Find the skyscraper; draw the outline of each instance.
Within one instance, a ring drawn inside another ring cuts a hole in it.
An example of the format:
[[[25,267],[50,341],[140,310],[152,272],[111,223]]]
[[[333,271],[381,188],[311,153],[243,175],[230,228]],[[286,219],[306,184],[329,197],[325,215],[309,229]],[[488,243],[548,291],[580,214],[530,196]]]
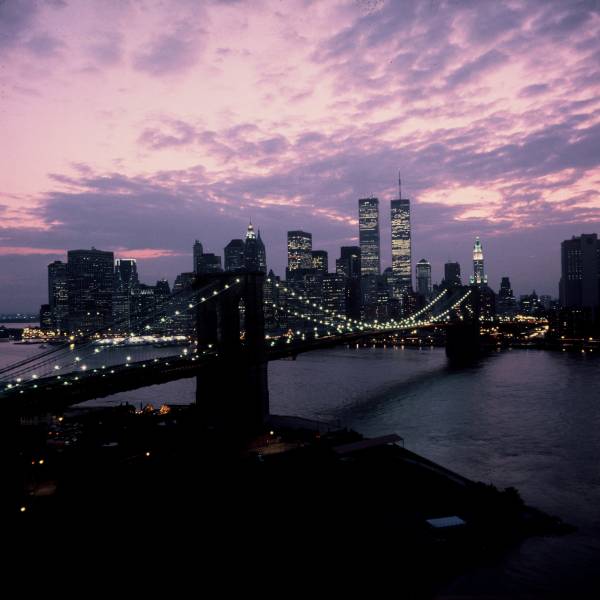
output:
[[[379,275],[381,270],[380,263],[380,241],[379,218],[379,202],[376,197],[359,199],[359,239],[361,254],[361,275]]]
[[[299,230],[294,231],[288,231],[288,238],[287,242],[288,252],[288,256],[287,279],[293,278],[312,268],[312,234]]]
[[[402,199],[401,188],[401,181],[399,176],[399,198],[391,201],[391,230],[392,252],[392,269],[395,280],[393,295],[396,299],[412,291],[411,241],[410,206],[410,199]]]
[[[561,278],[559,286],[560,304],[566,308],[598,308],[600,304],[600,241],[597,234],[583,234],[579,237],[573,236],[571,240],[564,240],[561,245]]]
[[[258,271],[266,273],[266,253],[264,244],[262,241],[259,231],[257,236],[254,230],[252,223],[249,223],[246,234],[244,248],[244,268],[248,271]]]
[[[203,246],[199,240],[195,240],[193,248],[193,269],[196,274],[200,273],[202,268],[201,264],[203,253]]]
[[[416,270],[417,292],[423,296],[427,297],[431,294],[432,290],[431,265],[426,259],[421,259],[416,266]]]
[[[498,296],[497,309],[499,314],[509,314],[515,311],[516,307],[516,300],[514,296],[509,277],[502,277]]]
[[[356,246],[342,246],[340,249],[340,258],[336,260],[336,272],[344,275],[349,278],[356,279],[360,278],[361,274],[361,254],[360,247]]]
[[[68,326],[68,299],[67,276],[67,264],[61,261],[55,261],[48,265],[48,302],[50,314],[50,327],[56,330],[65,330]]]
[[[461,285],[461,276],[460,263],[450,261],[444,264],[444,283],[445,287],[457,285]]]
[[[93,248],[89,250],[74,250],[68,251],[67,278],[69,317],[69,327],[72,332],[80,331],[87,332],[109,326],[112,321],[112,301],[114,285],[114,256],[112,252],[97,250]]]
[[[113,324],[116,330],[125,331],[129,331],[132,323],[132,319],[133,309],[135,302],[134,296],[139,287],[139,282],[137,270],[137,264],[135,259],[115,259],[113,306]]]
[[[312,268],[321,273],[326,274],[328,271],[328,255],[327,251],[321,250],[313,250],[312,253]]]
[[[115,259],[115,289],[126,289],[131,290],[135,288],[139,285],[139,280],[138,276],[136,259],[131,258],[127,259]]]
[[[232,239],[224,249],[224,267],[225,271],[240,271],[244,266],[244,241],[241,239]]]
[[[482,245],[479,237],[476,237],[473,250],[473,274],[470,278],[470,283],[473,285],[482,286],[487,284],[487,276],[484,270],[484,259]]]

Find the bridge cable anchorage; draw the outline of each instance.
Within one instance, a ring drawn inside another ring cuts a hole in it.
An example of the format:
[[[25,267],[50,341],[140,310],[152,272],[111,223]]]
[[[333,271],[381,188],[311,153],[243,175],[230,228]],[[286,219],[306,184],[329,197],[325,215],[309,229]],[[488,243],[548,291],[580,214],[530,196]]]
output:
[[[33,370],[40,370],[40,368],[56,362],[56,356],[39,361],[49,355],[56,355],[72,350],[73,335],[68,342],[48,352],[38,354],[8,366],[1,370],[0,373],[11,372],[0,379],[1,382],[16,381],[17,385],[9,384],[7,389],[19,386],[24,378],[19,375],[25,376]],[[212,282],[197,290],[192,290],[185,288],[172,295],[167,304],[162,306],[145,318],[139,320],[139,325],[153,322],[157,316],[167,314],[169,308],[178,303],[186,296],[198,296],[202,293],[207,294],[208,298],[202,297],[198,302],[188,302],[183,312],[196,308],[199,304],[206,302],[227,291],[240,283],[240,279],[236,278],[230,283],[226,283],[223,288],[217,290]],[[88,348],[97,341],[100,333],[112,331],[114,323],[109,327],[100,328],[88,334],[83,340],[88,340],[78,347],[79,352]],[[33,374],[32,380],[39,380],[39,374]],[[123,324],[130,319],[125,319],[117,322],[117,324]],[[182,311],[176,310],[173,316],[179,315]],[[53,370],[60,370],[60,366],[54,365]],[[87,369],[84,364],[81,370],[86,371]],[[93,369],[94,373],[102,369]],[[79,362],[77,356],[75,362]],[[38,387],[37,382],[34,387]],[[56,378],[61,379],[60,375]],[[79,376],[75,378],[79,380]]]

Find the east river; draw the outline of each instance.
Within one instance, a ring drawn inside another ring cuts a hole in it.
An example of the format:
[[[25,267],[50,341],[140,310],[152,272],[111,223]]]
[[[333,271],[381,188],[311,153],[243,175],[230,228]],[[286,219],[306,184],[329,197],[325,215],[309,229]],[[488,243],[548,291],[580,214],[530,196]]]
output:
[[[525,501],[577,527],[578,532],[560,537],[543,537],[526,540],[503,558],[461,576],[445,590],[445,594],[514,596],[522,593],[539,598],[554,595],[573,598],[600,597],[600,356],[527,350],[508,350],[483,358],[477,366],[458,370],[449,369],[443,349],[341,348],[300,355],[297,360],[272,361],[269,366],[271,412],[334,422],[371,436],[395,432],[404,438],[406,447],[468,477],[501,487],[516,486]],[[192,402],[195,397],[195,380],[189,379],[117,395],[87,404],[94,404]],[[41,351],[35,347],[4,343],[0,345],[0,366]],[[110,350],[114,362],[123,362],[130,349]],[[159,354],[173,353],[173,348],[154,349]],[[104,352],[92,360],[105,359]]]

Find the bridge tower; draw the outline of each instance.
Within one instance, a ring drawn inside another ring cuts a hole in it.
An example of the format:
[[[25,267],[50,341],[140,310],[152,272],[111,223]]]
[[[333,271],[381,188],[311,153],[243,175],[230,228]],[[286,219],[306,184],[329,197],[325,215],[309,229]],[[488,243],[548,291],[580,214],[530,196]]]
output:
[[[232,273],[213,273],[200,276],[195,285],[199,288],[214,282],[231,285],[231,289],[208,302],[198,304],[197,323],[198,349],[205,349],[210,345],[218,354],[218,360],[210,368],[202,370],[197,377],[196,403],[207,424],[238,431],[254,431],[262,429],[269,412],[268,377],[265,343],[263,304],[263,273],[235,273],[239,283],[232,285]],[[241,310],[243,308],[243,328]]]
[[[481,315],[481,300],[480,291],[477,286],[471,286],[470,304],[472,311],[471,317],[460,319],[455,315],[446,329],[446,354],[451,364],[459,365],[469,364],[477,360],[481,356],[482,350],[480,331],[481,327],[480,317]]]

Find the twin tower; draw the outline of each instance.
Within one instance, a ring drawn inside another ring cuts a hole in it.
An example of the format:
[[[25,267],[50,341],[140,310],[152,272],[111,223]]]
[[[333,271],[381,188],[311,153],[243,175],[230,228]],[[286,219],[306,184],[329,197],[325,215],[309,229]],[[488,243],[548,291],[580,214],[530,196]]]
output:
[[[410,201],[406,198],[402,198],[400,177],[399,180],[399,198],[391,200],[391,236],[393,284],[392,289],[393,297],[399,298],[412,291]],[[361,276],[376,276],[381,274],[379,210],[379,200],[375,197],[359,199],[359,240],[361,252]]]

